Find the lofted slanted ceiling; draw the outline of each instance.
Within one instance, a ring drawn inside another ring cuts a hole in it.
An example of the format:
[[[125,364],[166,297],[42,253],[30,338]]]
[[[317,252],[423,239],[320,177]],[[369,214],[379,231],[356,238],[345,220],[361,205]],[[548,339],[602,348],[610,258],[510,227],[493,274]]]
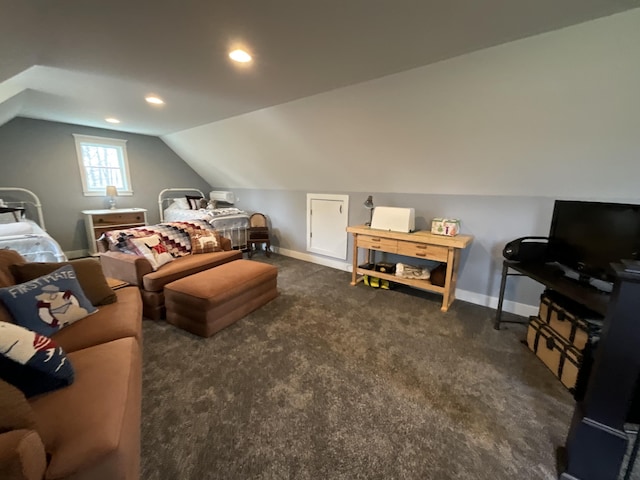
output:
[[[279,0],[271,3],[263,0],[162,2],[146,0],[0,0],[0,125],[17,115],[153,135],[165,135],[337,88],[411,69],[455,56],[638,7],[640,0],[446,0]],[[233,45],[243,45],[255,57],[250,67],[240,68],[229,61],[226,53]],[[166,100],[164,107],[150,107],[142,98],[152,92]],[[117,117],[122,123],[116,126],[105,123],[105,117]]]

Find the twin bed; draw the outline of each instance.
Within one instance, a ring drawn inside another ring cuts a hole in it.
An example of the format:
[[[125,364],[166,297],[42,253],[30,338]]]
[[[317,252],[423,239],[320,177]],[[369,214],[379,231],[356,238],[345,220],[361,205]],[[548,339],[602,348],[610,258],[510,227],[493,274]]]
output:
[[[230,240],[233,248],[243,250],[247,248],[248,241],[248,231],[250,224],[250,216],[247,212],[232,206],[234,199],[230,192],[223,192],[211,191],[208,198],[199,189],[189,188],[166,188],[159,193],[158,202],[161,222],[200,220],[207,222],[211,227]],[[189,203],[187,196],[191,198],[203,198],[209,205],[203,208],[191,208],[195,205]],[[216,202],[219,206],[215,206],[211,204]]]
[[[57,241],[46,232],[40,200],[36,194],[29,190],[16,187],[0,187],[0,212],[5,211],[0,214],[0,249],[10,249],[18,251],[27,261],[36,262],[59,262],[67,260],[66,256]]]
[[[33,191],[17,187],[0,187],[0,249],[12,249],[17,251],[29,262],[60,262],[68,260],[59,243],[46,232],[40,199]],[[233,249],[247,249],[248,230],[250,225],[248,213],[232,206],[234,200],[233,195],[228,192],[210,192],[208,199],[200,190],[192,188],[169,188],[161,191],[158,197],[161,222],[203,220],[222,235],[230,239]],[[220,202],[220,207],[210,208],[214,206],[210,202],[207,208],[192,208],[186,200],[186,195]]]

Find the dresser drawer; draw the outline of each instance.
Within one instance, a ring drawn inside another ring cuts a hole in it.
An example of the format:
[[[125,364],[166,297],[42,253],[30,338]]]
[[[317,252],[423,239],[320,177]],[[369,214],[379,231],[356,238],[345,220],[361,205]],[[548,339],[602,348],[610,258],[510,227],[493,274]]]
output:
[[[448,248],[443,246],[431,245],[420,243],[402,241],[398,241],[397,250],[397,254],[427,259],[437,261],[446,262],[447,260]]]
[[[397,253],[397,249],[398,241],[396,240],[383,238],[374,236],[360,235],[358,238],[358,246],[364,248],[379,250],[391,253]]]
[[[145,219],[143,212],[129,212],[125,213],[114,213],[93,215],[93,221],[94,227],[136,224],[140,223],[144,224]]]

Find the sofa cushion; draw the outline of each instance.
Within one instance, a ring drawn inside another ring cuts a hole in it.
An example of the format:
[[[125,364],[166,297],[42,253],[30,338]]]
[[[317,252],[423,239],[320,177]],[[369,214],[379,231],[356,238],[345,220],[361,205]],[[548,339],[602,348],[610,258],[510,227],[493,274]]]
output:
[[[99,311],[55,333],[52,338],[68,353],[115,340],[120,338],[133,337],[140,339],[142,330],[142,306],[140,292],[137,287],[126,287],[116,290],[117,302],[101,307]]]
[[[97,310],[86,297],[77,279],[73,266],[66,265],[50,273],[27,282],[0,289],[0,298],[11,314],[16,323],[48,337],[61,328],[83,318]]]
[[[24,395],[19,389],[7,382],[0,380],[0,431],[7,431],[17,429],[31,429],[35,428],[35,419],[32,411]]]
[[[103,468],[101,478],[128,478],[122,470],[130,468],[122,458],[137,458],[137,452],[124,450],[139,448],[139,428],[141,359],[138,342],[133,338],[124,338],[71,353],[69,356],[76,369],[76,381],[68,388],[33,398],[31,405],[37,421],[38,431],[44,443],[46,452],[51,456],[46,478],[57,479],[66,477],[104,463],[106,459],[116,457],[107,474]]]
[[[25,259],[16,251],[8,249],[0,249],[0,287],[6,287],[18,283],[12,273],[11,266],[17,263],[24,263]]]
[[[143,279],[143,286],[145,290],[152,291],[161,291],[166,284],[192,274],[238,259],[242,259],[242,252],[238,250],[216,252],[198,255],[190,255],[185,257],[181,257],[178,261],[172,262],[153,272],[146,274]]]
[[[32,430],[20,429],[4,433],[0,433],[0,478],[3,480],[41,480],[45,474],[46,464],[46,457],[42,441],[37,433]]]
[[[115,293],[109,286],[100,264],[98,260],[93,258],[82,258],[60,263],[48,262],[30,262],[12,265],[11,270],[17,283],[21,283],[29,281],[52,272],[64,265],[72,265],[76,273],[78,281],[88,299],[94,306],[110,304],[116,301],[116,297]]]
[[[0,326],[0,377],[22,391],[26,397],[30,397],[55,390],[71,384],[74,378],[74,371],[63,349],[56,344],[52,339],[17,325],[3,322]]]

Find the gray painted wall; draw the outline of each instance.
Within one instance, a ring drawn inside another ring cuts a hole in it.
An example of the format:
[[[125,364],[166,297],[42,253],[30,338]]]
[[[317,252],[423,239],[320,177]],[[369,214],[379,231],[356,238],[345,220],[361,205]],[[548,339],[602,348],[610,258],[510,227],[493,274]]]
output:
[[[484,304],[493,305],[498,294],[502,259],[502,248],[507,241],[526,235],[547,235],[550,225],[554,199],[544,197],[491,196],[384,193],[371,192],[375,206],[410,207],[416,208],[416,229],[429,229],[432,218],[442,216],[462,219],[461,233],[474,235],[474,242],[462,253],[458,284],[458,298]],[[294,255],[298,252],[306,252],[306,234],[307,230],[306,193],[335,193],[349,195],[349,225],[365,224],[369,218],[369,210],[362,206],[368,195],[360,192],[339,192],[241,189],[233,189],[239,199],[236,206],[251,211],[260,211],[269,217],[272,230],[272,244],[277,248]],[[526,314],[528,305],[537,305],[542,287],[529,279],[513,279],[509,282],[504,299],[524,305],[508,304],[510,310]],[[334,266],[348,268],[352,260],[352,239],[349,238],[347,262],[326,257],[320,260]],[[390,255],[387,260],[418,264],[417,259],[399,258]]]
[[[110,130],[24,118],[17,118],[0,127],[0,187],[21,187],[31,190],[38,195],[43,205],[44,218],[48,232],[60,243],[64,251],[78,251],[87,249],[87,243],[82,210],[107,208],[106,198],[83,195],[73,133],[117,138],[126,140],[130,171],[134,194],[117,198],[117,207],[138,207],[148,209],[149,223],[157,223],[159,219],[157,200],[158,194],[163,188],[193,186],[209,192],[210,186],[157,137],[123,133]]]

